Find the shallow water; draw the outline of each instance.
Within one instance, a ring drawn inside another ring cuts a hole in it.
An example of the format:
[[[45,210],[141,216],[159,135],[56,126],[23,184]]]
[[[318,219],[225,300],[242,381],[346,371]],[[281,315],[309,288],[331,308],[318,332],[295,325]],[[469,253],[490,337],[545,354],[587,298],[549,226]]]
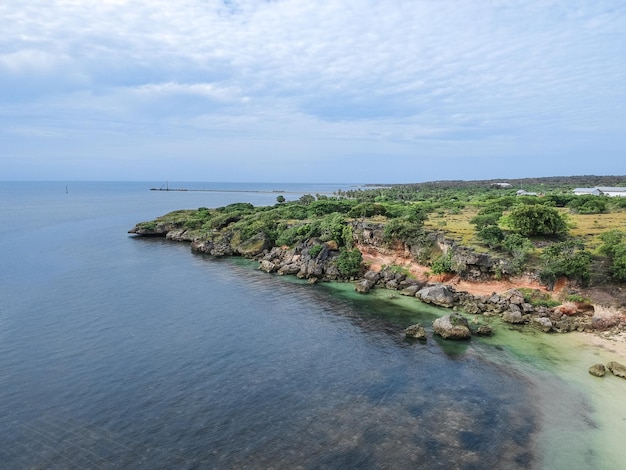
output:
[[[382,290],[368,296],[357,295],[350,284],[309,285],[296,279],[265,274],[245,260],[218,260],[191,254],[187,245],[129,237],[125,232],[135,224],[175,209],[222,205],[238,201],[272,204],[276,196],[270,193],[165,193],[148,191],[149,184],[115,183],[70,183],[68,194],[56,183],[0,184],[0,230],[3,259],[0,288],[0,460],[3,468],[273,468],[619,468],[625,452],[614,437],[624,431],[624,406],[609,400],[622,394],[626,384],[613,377],[597,380],[586,373],[594,354],[569,338],[512,331],[498,325],[495,338],[458,344],[430,338],[426,343],[404,340],[403,328],[418,321],[427,325],[444,311]]]

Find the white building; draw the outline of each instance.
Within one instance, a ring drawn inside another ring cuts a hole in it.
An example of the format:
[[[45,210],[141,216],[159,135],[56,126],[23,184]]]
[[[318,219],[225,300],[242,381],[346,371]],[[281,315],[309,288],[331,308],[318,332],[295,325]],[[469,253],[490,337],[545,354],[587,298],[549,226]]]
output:
[[[577,188],[572,191],[576,195],[590,195],[616,197],[626,197],[626,187],[609,187],[600,186],[592,188]]]

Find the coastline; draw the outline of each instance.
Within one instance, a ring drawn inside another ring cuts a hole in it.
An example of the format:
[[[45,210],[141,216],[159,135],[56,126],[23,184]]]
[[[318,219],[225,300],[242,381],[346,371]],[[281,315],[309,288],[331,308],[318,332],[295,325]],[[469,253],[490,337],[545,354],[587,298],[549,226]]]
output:
[[[380,271],[384,266],[395,265],[403,266],[417,279],[424,282],[438,282],[449,285],[460,291],[463,291],[475,296],[498,294],[512,289],[525,288],[535,289],[544,292],[549,292],[546,287],[531,279],[517,278],[504,281],[492,281],[474,282],[463,280],[457,275],[451,276],[436,276],[428,275],[429,268],[416,263],[408,257],[399,253],[383,254],[376,250],[366,246],[358,246],[363,255],[363,260],[372,271]],[[616,332],[598,330],[593,332],[582,332],[574,331],[566,334],[574,334],[582,340],[589,346],[616,356],[622,361],[626,361],[626,332],[622,331]],[[598,305],[594,305],[594,315],[607,319],[625,314],[620,309]],[[565,286],[559,285],[552,295],[556,294]]]

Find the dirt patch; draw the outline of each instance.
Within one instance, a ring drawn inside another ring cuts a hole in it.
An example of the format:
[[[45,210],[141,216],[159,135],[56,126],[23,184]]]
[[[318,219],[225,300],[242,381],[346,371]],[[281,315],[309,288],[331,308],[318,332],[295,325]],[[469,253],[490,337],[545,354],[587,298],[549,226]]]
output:
[[[495,281],[472,282],[461,279],[458,275],[451,274],[435,275],[430,274],[430,268],[417,263],[411,258],[410,254],[399,250],[382,253],[375,248],[367,246],[359,246],[364,261],[372,271],[379,271],[385,266],[389,266],[393,265],[400,266],[406,269],[418,280],[425,282],[439,282],[451,285],[457,290],[464,291],[476,296],[491,295],[494,293],[501,293],[514,288],[527,288],[536,289],[547,292],[546,288],[537,282],[523,277],[517,278],[513,278],[503,281]],[[559,293],[555,288],[554,294]]]

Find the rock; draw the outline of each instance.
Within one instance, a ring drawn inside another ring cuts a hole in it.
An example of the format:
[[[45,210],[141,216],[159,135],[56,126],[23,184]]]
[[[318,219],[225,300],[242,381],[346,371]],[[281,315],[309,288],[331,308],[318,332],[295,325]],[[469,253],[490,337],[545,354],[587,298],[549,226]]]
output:
[[[602,377],[605,375],[606,371],[605,366],[602,364],[595,364],[589,368],[589,373],[597,377]]]
[[[425,340],[426,338],[426,332],[423,326],[419,323],[417,324],[411,325],[405,329],[405,334],[407,338]]]
[[[415,295],[419,289],[419,286],[415,285],[412,285],[407,287],[400,291],[400,294],[406,296],[415,296]]]
[[[235,246],[232,246],[233,251],[236,252],[245,257],[254,257],[271,248],[271,241],[265,233],[261,232],[241,242]]]
[[[576,315],[578,312],[577,308],[575,304],[570,302],[568,302],[556,307],[554,311],[556,315],[557,314],[565,315],[570,316]]]
[[[514,324],[525,323],[519,306],[515,304],[511,304],[508,311],[504,312],[503,317],[503,321]]]
[[[444,284],[438,284],[425,287],[417,292],[416,295],[422,301],[444,307],[451,307],[455,305],[456,299],[456,293],[452,287]]]
[[[375,283],[380,279],[380,275],[379,272],[378,272],[370,270],[363,275],[363,278],[374,283]]]
[[[503,294],[504,299],[508,301],[511,304],[517,305],[521,306],[524,302],[524,297],[522,293],[518,290],[516,289],[511,289],[509,290]]]
[[[471,338],[471,333],[467,319],[459,314],[455,313],[449,313],[437,319],[433,322],[433,332],[445,339],[462,340]]]
[[[391,290],[397,290],[398,288],[398,283],[395,279],[393,280],[387,281],[385,284],[385,288]]]
[[[187,230],[183,229],[178,229],[174,230],[168,231],[166,235],[166,239],[179,242],[189,242],[193,241],[193,237]]]
[[[476,331],[476,334],[480,336],[492,336],[493,334],[493,330],[491,326],[487,325],[480,325]]]
[[[626,366],[625,366],[620,363],[614,361],[607,363],[607,367],[612,373],[612,374],[618,377],[625,378],[626,380]]]
[[[287,264],[282,266],[278,269],[278,274],[281,275],[292,275],[297,274],[300,270],[300,265],[299,265],[295,263],[291,264]]]
[[[327,249],[332,251],[336,251],[339,250],[339,247],[337,242],[333,240],[330,240],[325,243]]]
[[[535,317],[531,319],[531,324],[536,327],[545,332],[549,332],[553,329],[553,325],[551,320],[549,318],[545,317]]]
[[[277,267],[274,263],[270,262],[272,261],[262,260],[259,265],[259,269],[268,273],[274,272]]]
[[[355,291],[361,293],[365,294],[368,293],[373,286],[372,282],[366,279],[361,280],[355,284]]]

